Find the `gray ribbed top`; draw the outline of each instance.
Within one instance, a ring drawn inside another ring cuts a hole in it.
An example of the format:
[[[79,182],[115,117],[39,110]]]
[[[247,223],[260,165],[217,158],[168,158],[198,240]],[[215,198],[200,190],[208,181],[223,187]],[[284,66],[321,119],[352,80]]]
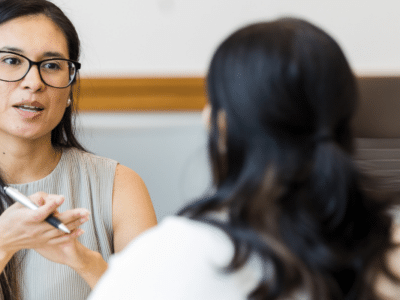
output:
[[[113,252],[112,209],[112,196],[114,179],[117,162],[113,160],[100,157],[73,148],[64,150],[61,158],[55,169],[46,177],[40,180],[25,184],[10,185],[26,195],[30,195],[39,191],[43,191],[50,194],[65,195],[65,201],[58,210],[61,212],[69,209],[82,207],[88,209],[91,213],[90,220],[80,227],[86,232],[79,237],[79,241],[88,248],[102,254],[103,258],[107,261]],[[86,299],[91,290],[84,280],[74,271],[69,267],[48,261],[33,250],[22,250],[16,254],[20,265],[19,269],[22,300],[75,300]]]

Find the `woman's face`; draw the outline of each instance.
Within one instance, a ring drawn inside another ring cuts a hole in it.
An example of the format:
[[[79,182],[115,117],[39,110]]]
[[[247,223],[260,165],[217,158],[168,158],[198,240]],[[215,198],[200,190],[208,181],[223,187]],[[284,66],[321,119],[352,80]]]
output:
[[[22,80],[15,82],[8,82],[0,81],[0,138],[6,136],[33,140],[47,136],[50,140],[51,132],[61,120],[66,108],[71,88],[58,89],[45,85],[40,78],[37,66],[32,66],[29,72]],[[33,61],[39,61],[51,58],[69,58],[67,42],[63,33],[52,20],[43,15],[35,15],[16,18],[0,25],[0,51],[10,51],[23,55]],[[0,59],[0,64],[6,63]],[[24,107],[23,105],[32,107]]]

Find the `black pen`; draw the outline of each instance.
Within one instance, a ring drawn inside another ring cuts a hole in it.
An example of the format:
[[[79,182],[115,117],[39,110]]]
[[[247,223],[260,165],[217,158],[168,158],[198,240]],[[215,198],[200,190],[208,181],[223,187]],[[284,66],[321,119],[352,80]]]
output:
[[[17,190],[11,187],[7,186],[3,187],[5,193],[11,198],[16,201],[33,210],[34,210],[38,209],[38,206],[32,202],[29,198],[24,195]],[[58,219],[52,215],[51,215],[44,220],[56,228],[66,233],[70,233],[70,232],[66,226]]]

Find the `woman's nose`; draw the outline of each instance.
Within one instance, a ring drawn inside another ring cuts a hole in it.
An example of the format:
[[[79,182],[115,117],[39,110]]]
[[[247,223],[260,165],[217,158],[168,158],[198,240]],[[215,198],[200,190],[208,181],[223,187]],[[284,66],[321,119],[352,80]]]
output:
[[[37,91],[42,90],[45,86],[45,85],[40,76],[38,66],[33,65],[25,76],[22,80],[22,82],[23,88],[32,90],[33,91]]]

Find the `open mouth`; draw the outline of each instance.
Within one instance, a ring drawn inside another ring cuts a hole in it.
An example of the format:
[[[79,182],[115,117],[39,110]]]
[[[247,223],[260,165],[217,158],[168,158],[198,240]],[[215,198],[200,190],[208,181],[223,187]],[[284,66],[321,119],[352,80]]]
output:
[[[14,106],[14,107],[19,109],[23,111],[32,112],[37,112],[42,111],[45,109],[33,106],[25,105],[21,105],[19,106]]]

